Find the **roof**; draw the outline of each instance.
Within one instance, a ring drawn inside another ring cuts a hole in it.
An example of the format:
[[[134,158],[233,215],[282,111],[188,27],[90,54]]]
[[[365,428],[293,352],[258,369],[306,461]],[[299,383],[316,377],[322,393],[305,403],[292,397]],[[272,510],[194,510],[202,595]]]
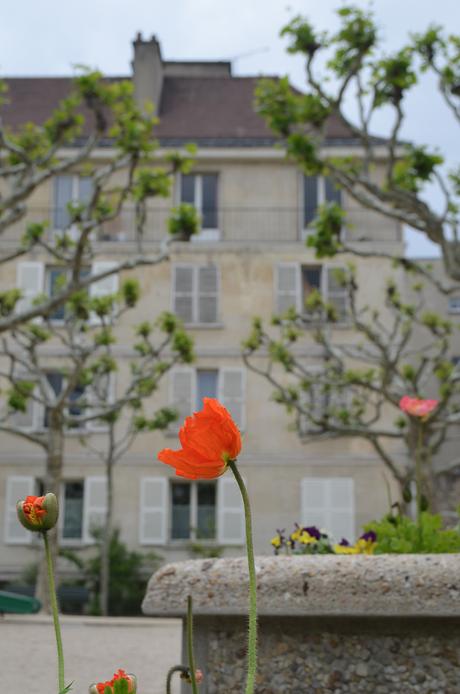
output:
[[[164,77],[160,112],[160,121],[155,134],[163,145],[177,146],[185,142],[193,141],[202,146],[269,146],[278,141],[263,119],[254,109],[254,91],[259,77]],[[8,103],[2,106],[0,112],[6,125],[14,129],[29,121],[41,124],[48,118],[59,102],[69,94],[72,84],[72,77],[15,77],[5,79],[8,89]],[[332,144],[350,143],[354,138],[346,126],[336,117],[330,117],[327,129],[327,143]],[[92,124],[87,112],[81,110],[87,116],[86,135],[91,130]],[[130,78],[112,77],[107,81],[117,81]]]

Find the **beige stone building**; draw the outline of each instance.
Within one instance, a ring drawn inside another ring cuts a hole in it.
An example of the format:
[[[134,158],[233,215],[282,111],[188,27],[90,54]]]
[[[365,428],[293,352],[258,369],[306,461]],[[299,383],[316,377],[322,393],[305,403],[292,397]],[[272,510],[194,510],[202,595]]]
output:
[[[304,243],[317,204],[341,196],[328,180],[306,178],[287,158],[252,106],[257,78],[233,77],[229,62],[176,62],[163,60],[156,40],[143,41],[139,36],[134,44],[133,79],[138,97],[155,101],[161,121],[157,133],[163,153],[193,141],[198,147],[193,173],[175,179],[171,199],[153,203],[149,209],[146,246],[153,251],[167,232],[165,223],[171,207],[181,201],[194,204],[202,216],[202,230],[191,243],[175,243],[170,262],[136,271],[142,285],[142,300],[116,329],[120,362],[119,385],[125,376],[132,351],[132,326],[169,308],[182,317],[196,344],[196,362],[191,366],[178,368],[165,379],[155,401],[157,405],[174,404],[184,416],[201,407],[202,396],[216,396],[229,408],[244,434],[240,466],[252,498],[256,552],[269,553],[274,528],[291,528],[295,521],[327,527],[336,537],[355,537],[363,523],[384,513],[388,507],[386,472],[374,453],[362,442],[350,439],[301,444],[283,409],[271,400],[271,387],[243,365],[240,345],[248,334],[254,314],[269,322],[272,314],[294,303],[299,307],[311,288],[318,288],[344,313],[345,301],[330,269],[347,260],[319,262]],[[165,446],[177,447],[176,434],[142,434],[115,470],[115,521],[130,549],[159,551],[167,560],[188,557],[192,541],[207,547],[222,546],[225,553],[241,553],[244,541],[242,509],[236,487],[229,474],[214,482],[190,482],[175,477],[170,469],[156,461],[156,452]],[[0,581],[11,579],[36,557],[37,547],[16,523],[14,506],[16,499],[34,491],[46,467],[41,450],[13,436],[0,436]],[[66,445],[60,534],[62,545],[81,549],[91,543],[91,525],[105,511],[104,467],[81,446],[75,432],[69,432]],[[29,119],[43,120],[70,88],[68,78],[9,78],[10,103],[3,112],[12,127]],[[402,235],[399,225],[361,210],[345,196],[341,200],[353,225],[344,233],[361,248],[402,252]],[[40,188],[31,200],[29,219],[48,214],[54,229],[64,225],[67,201],[86,198],[88,181],[77,171]],[[51,292],[59,269],[48,256],[36,255],[1,269],[0,288],[19,286],[28,298],[42,291]],[[133,209],[126,208],[118,221],[102,232],[97,241],[95,271],[134,252],[132,225]],[[380,304],[387,271],[381,260],[355,261],[364,302]],[[331,120],[325,145],[331,153],[359,155],[359,145],[341,123]],[[45,427],[44,412],[32,407],[22,424],[33,429]],[[354,340],[345,320],[333,330],[338,343]],[[312,365],[319,358],[309,337],[299,348]],[[66,356],[49,348],[50,370],[58,368]],[[114,291],[120,279],[115,275],[99,291]],[[103,444],[104,431],[87,431],[95,443]],[[94,153],[98,163],[108,159],[109,146]],[[15,228],[10,239],[22,231]]]

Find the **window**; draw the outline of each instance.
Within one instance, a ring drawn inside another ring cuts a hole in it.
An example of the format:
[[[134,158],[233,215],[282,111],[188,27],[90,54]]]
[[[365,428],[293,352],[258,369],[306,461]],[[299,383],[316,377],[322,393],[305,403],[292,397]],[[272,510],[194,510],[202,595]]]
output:
[[[79,481],[63,482],[63,505],[62,540],[82,540],[83,536],[84,491],[84,483],[82,479]]]
[[[289,308],[294,307],[298,312],[302,311],[309,296],[313,291],[320,291],[325,301],[333,305],[336,311],[339,322],[345,322],[348,308],[348,300],[346,287],[342,287],[337,277],[337,271],[343,268],[327,267],[323,265],[302,265],[298,263],[282,263],[277,266],[275,276],[276,310],[277,314],[284,314]]]
[[[219,369],[194,369],[187,367],[179,367],[171,372],[171,403],[178,413],[178,418],[172,430],[177,431],[184,419],[197,409],[202,409],[202,397],[217,397],[229,411],[240,429],[244,429],[245,419],[245,371],[239,367],[223,367]]]
[[[172,481],[171,486],[171,540],[211,540],[216,539],[216,481],[191,483]]]
[[[329,391],[320,380],[319,376],[320,370],[315,371],[310,370],[309,375],[312,385],[308,390],[301,391],[300,396],[303,407],[307,409],[313,419],[320,420],[326,413],[332,421],[337,418],[337,412],[342,409],[347,408],[348,401],[348,393],[344,390],[335,390]],[[299,419],[299,433],[303,436],[308,436],[308,434],[319,430],[321,425],[316,425],[305,415],[301,415]]]
[[[70,270],[62,266],[45,266],[43,262],[28,261],[17,263],[17,288],[21,291],[22,297],[18,304],[17,311],[23,311],[31,308],[35,299],[44,293],[53,297],[70,278]],[[102,280],[90,284],[89,291],[91,297],[96,297],[114,294],[118,291],[118,274],[115,272]],[[119,265],[111,261],[97,261],[92,264],[91,268],[87,267],[82,268],[80,277],[85,278],[89,273],[96,275]],[[59,306],[51,316],[51,320],[62,321],[65,309]],[[98,323],[99,319],[91,317],[90,324]]]
[[[45,270],[45,280],[46,294],[50,297],[52,297],[59,293],[69,282],[71,278],[71,269],[61,266],[48,266]],[[65,317],[65,306],[63,303],[50,314],[50,319],[53,321],[63,321]],[[85,267],[80,270],[80,278],[83,279],[89,275],[91,271],[90,268]]]
[[[88,476],[84,479],[76,480],[66,480],[61,484],[59,526],[61,538],[64,544],[90,544],[94,542],[94,530],[101,527],[105,521],[106,508],[107,486],[105,477]],[[31,476],[13,476],[6,479],[5,517],[5,542],[12,544],[30,544],[33,534],[23,528],[17,521],[16,506],[17,500],[32,494],[42,495],[44,491],[42,482]]]
[[[341,206],[342,198],[341,191],[329,177],[303,176],[303,226],[306,230],[316,217],[318,206],[326,202],[334,202]]]
[[[91,177],[80,176],[76,175],[59,175],[54,178],[54,204],[53,213],[54,229],[59,230],[64,230],[68,228],[70,223],[70,216],[68,210],[69,203],[79,203],[87,204],[91,198],[93,190]]]
[[[84,409],[82,401],[86,388],[78,383],[73,390],[69,394],[68,399],[70,403],[75,402],[75,405],[70,404],[66,412],[69,415],[76,417],[84,414]],[[67,384],[62,373],[58,372],[49,372],[47,375],[47,379],[57,398],[58,397]],[[69,425],[69,428],[74,429],[85,429],[88,423],[84,422],[79,423],[76,421]],[[48,428],[49,424],[49,408],[45,408],[43,423],[44,428]]]
[[[459,314],[460,312],[460,296],[458,297],[449,297],[448,302],[448,313],[453,314]]]
[[[207,397],[212,398],[218,398],[218,370],[205,370],[199,369],[196,373],[197,386],[196,391],[197,396],[195,406],[199,411],[203,406],[203,398]]]
[[[140,521],[139,530],[141,545],[165,545],[168,540],[205,540],[216,541],[222,545],[243,545],[245,536],[244,525],[244,510],[238,486],[232,476],[224,476],[215,481],[184,482],[173,480],[169,481],[166,477],[149,477],[140,479]]]
[[[194,205],[200,215],[201,223],[201,231],[198,235],[198,239],[207,240],[219,240],[218,221],[218,175],[215,173],[207,173],[205,174],[183,174],[180,178],[180,202]]]
[[[338,543],[343,537],[352,543],[355,537],[354,482],[352,478],[341,477],[337,478],[312,477],[301,479],[301,522],[303,526],[315,525],[331,534]]]
[[[187,324],[216,324],[218,320],[218,272],[214,264],[200,266],[196,265],[174,265],[173,270],[173,311]]]

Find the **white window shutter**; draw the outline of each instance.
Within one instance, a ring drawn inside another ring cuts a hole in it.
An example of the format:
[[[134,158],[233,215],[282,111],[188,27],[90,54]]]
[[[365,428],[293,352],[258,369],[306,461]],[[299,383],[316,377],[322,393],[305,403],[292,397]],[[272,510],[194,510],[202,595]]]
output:
[[[337,314],[338,321],[342,322],[346,320],[348,309],[348,297],[347,288],[340,285],[337,279],[336,275],[338,271],[345,271],[345,267],[329,267],[324,269],[326,270],[326,278],[325,297],[326,301],[335,307]]]
[[[198,322],[208,324],[216,323],[218,318],[218,275],[216,266],[209,264],[198,268]]]
[[[84,491],[84,507],[83,534],[84,542],[88,544],[94,543],[93,531],[100,528],[104,528],[107,506],[107,480],[105,476],[90,476],[85,478]]]
[[[40,429],[40,415],[43,411],[42,405],[31,397],[29,397],[27,403],[26,411],[24,412],[16,411],[11,417],[11,423],[13,426],[22,430],[31,432]],[[17,381],[26,380],[24,381],[32,380],[32,375],[23,373],[17,375],[15,379]]]
[[[97,298],[115,294],[118,292],[119,286],[119,275],[115,271],[114,273],[98,281],[92,283],[89,287],[89,292],[90,298]],[[112,269],[118,266],[118,263],[113,261],[97,261],[92,264],[91,273],[93,276]],[[98,317],[93,312],[90,317],[90,322],[93,326],[100,322]]]
[[[300,277],[300,267],[298,263],[279,263],[275,269],[275,276],[276,314],[284,314],[289,308],[293,308],[300,312],[301,304]]]
[[[315,525],[329,533],[338,543],[343,537],[351,542],[355,539],[354,487],[353,478],[304,478],[301,482],[301,525],[306,526]]]
[[[330,531],[339,543],[343,537],[352,543],[355,539],[355,522],[354,499],[354,480],[351,478],[333,478],[329,480],[329,486],[330,512],[331,516],[330,521]]]
[[[30,476],[9,476],[6,481],[5,516],[5,533],[4,538],[6,544],[30,544],[32,541],[33,534],[21,525],[17,517],[16,505],[17,501],[25,499],[25,497],[34,493],[34,478]]]
[[[39,295],[44,292],[44,264],[40,262],[28,262],[21,262],[17,264],[17,287],[22,291],[22,297],[18,302],[16,306],[17,312],[25,311],[31,308],[34,300]]]
[[[245,541],[245,527],[244,508],[240,490],[236,482],[233,477],[229,475],[225,475],[218,479],[218,543],[224,545],[242,545]]]
[[[185,368],[177,368],[171,371],[171,395],[170,399],[172,407],[177,410],[178,418],[172,425],[172,430],[178,430],[187,416],[190,416],[195,408],[195,373],[193,369],[184,367]]]
[[[194,274],[194,266],[189,266],[177,265],[173,267],[173,312],[186,323],[191,323],[195,322],[194,297],[194,287],[195,283]]]
[[[219,372],[219,401],[227,408],[238,427],[243,430],[245,426],[245,373],[244,369],[237,367],[222,367]]]
[[[168,496],[168,482],[167,478],[161,477],[149,477],[140,479],[140,513],[139,538],[140,544],[151,544],[162,545],[166,544],[167,536]]]

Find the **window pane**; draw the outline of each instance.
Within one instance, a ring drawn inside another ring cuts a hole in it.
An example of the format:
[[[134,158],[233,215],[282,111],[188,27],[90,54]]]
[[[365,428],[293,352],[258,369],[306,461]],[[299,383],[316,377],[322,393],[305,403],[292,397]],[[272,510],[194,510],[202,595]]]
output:
[[[189,175],[182,175],[181,180],[181,202],[184,203],[195,204],[195,182],[196,178],[195,175],[187,174]]]
[[[47,374],[47,379],[54,392],[56,396],[61,392],[63,383],[63,377],[61,373],[55,372],[51,372]],[[45,408],[44,421],[44,426],[47,427],[49,426],[49,408]]]
[[[201,409],[203,405],[202,401],[204,397],[217,398],[217,392],[218,370],[197,370],[197,397],[196,408]]]
[[[217,182],[218,178],[217,174],[206,174],[202,176],[202,229],[218,229],[217,210]]]
[[[318,201],[318,178],[313,176],[304,176],[303,183],[304,181],[304,227],[306,227],[315,219]]]
[[[69,175],[56,176],[54,180],[54,228],[61,230],[66,229],[69,225],[69,215],[67,209],[68,203],[72,201],[73,183],[73,176]]]
[[[325,197],[328,202],[334,202],[341,206],[341,189],[337,187],[331,178],[327,177],[325,179]]]
[[[313,290],[321,291],[321,266],[302,266],[301,272],[302,284],[302,294],[303,302],[305,302]]]
[[[64,486],[64,515],[62,536],[66,539],[81,539],[83,530],[83,494],[84,486],[82,480],[77,482],[66,482]]]
[[[171,539],[190,539],[190,508],[191,488],[189,484],[185,483],[173,483],[171,488],[172,502]]]
[[[84,385],[77,385],[72,391],[69,396],[69,400],[72,402],[77,401],[84,395],[85,389]],[[76,405],[70,405],[68,409],[69,414],[73,416],[80,416],[83,412],[83,407]],[[77,428],[84,425],[83,423],[81,424],[75,422],[70,424],[70,428]]]
[[[197,501],[198,505],[197,514],[197,539],[213,539],[216,535],[216,484],[212,482],[210,483],[198,483],[197,490]]]
[[[47,269],[47,280],[48,294],[51,298],[54,296],[65,287],[67,272],[65,268],[59,267],[51,267]],[[63,320],[65,315],[65,308],[64,304],[62,304],[54,310],[50,316],[51,320]]]
[[[87,204],[90,200],[93,193],[93,182],[91,177],[79,177],[79,185],[78,198],[81,203]]]

